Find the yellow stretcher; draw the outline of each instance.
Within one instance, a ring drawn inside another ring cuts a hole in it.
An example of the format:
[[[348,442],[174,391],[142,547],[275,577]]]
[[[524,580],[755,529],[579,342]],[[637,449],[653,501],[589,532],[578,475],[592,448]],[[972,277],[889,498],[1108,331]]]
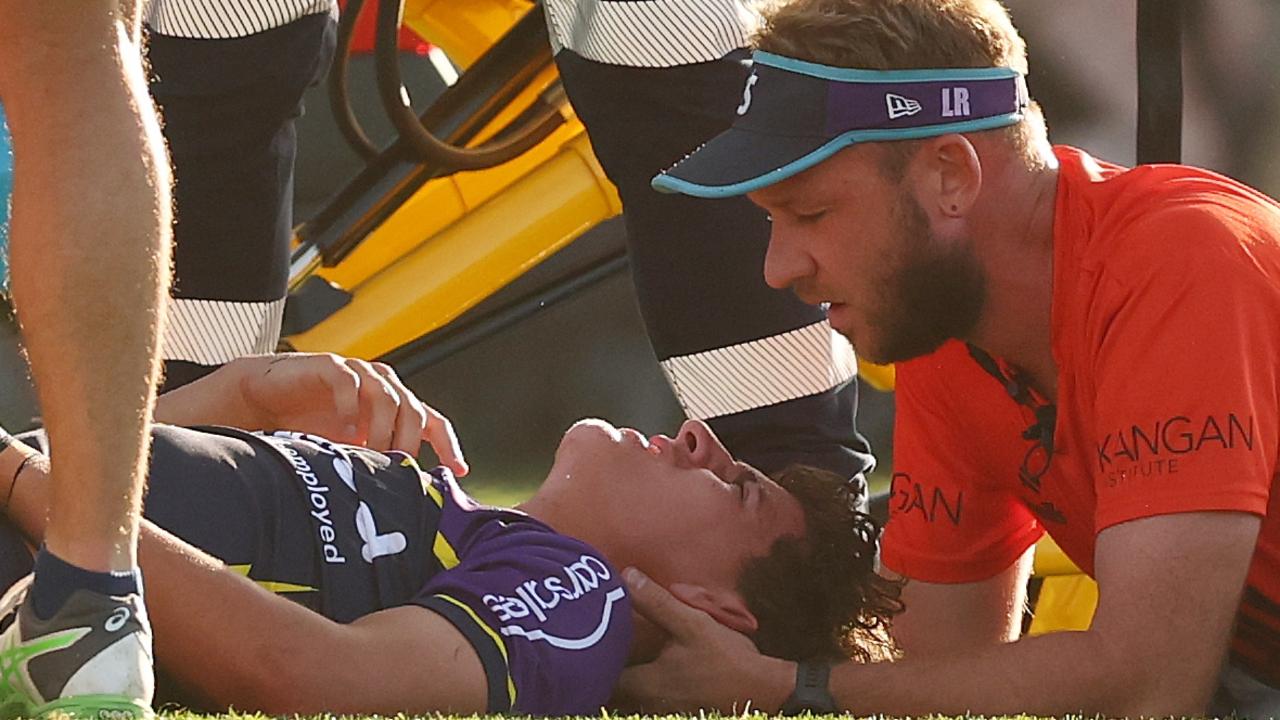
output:
[[[482,121],[463,133],[458,122],[446,116],[427,118],[444,125],[445,134],[466,135],[461,147],[482,147],[540,104],[554,107],[559,123],[525,153],[493,167],[455,172],[430,166],[400,142],[375,156],[371,149],[369,167],[320,216],[297,229],[291,274],[290,317],[286,318],[287,343],[298,350],[336,352],[365,358],[386,357],[448,330],[450,325],[593,227],[621,212],[620,200],[593,155],[582,126],[561,94],[545,34],[536,38],[541,8],[528,0],[405,0],[402,22],[443,51],[458,67],[479,69],[496,51],[518,56],[508,68],[524,80],[517,90],[495,81],[493,95],[505,101],[492,108],[477,100]],[[1050,541],[1038,548],[1035,574],[1044,578],[1031,632],[1088,627],[1097,591]],[[875,388],[892,389],[893,368],[859,363],[860,375]],[[530,42],[509,42],[515,28],[536,36]]]

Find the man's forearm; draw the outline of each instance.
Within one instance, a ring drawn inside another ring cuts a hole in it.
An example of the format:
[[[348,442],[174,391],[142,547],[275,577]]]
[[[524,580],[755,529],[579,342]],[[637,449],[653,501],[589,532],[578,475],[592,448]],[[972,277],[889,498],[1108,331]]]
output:
[[[1203,713],[1203,706],[1173,697],[1144,696],[1141,687],[1149,686],[1139,659],[1118,657],[1094,632],[1071,632],[1052,634],[982,649],[959,657],[915,658],[872,664],[843,663],[832,670],[829,686],[840,710],[860,715],[879,714],[898,716],[945,714],[1015,715],[1026,714],[1048,716],[1076,714],[1187,716]],[[771,713],[779,708],[795,686],[795,664],[764,657],[754,659],[752,704]]]
[[[908,658],[893,664],[842,667],[832,673],[831,686],[842,707],[854,712],[896,715],[947,713],[1062,715],[1080,713],[1113,716],[1181,716],[1202,714],[1212,695],[1233,629],[1262,519],[1250,513],[1204,511],[1151,516],[1112,526],[1097,534],[1093,571],[1100,590],[1099,602],[1089,631],[1057,633],[953,653]],[[928,616],[918,616],[918,632],[927,633]],[[957,622],[954,616],[938,615],[933,623]]]
[[[1040,639],[1016,640],[1033,554],[1029,549],[1020,560],[990,579],[963,585],[937,585],[912,581],[902,595],[907,611],[894,619],[893,635],[910,641],[902,661],[869,665],[847,665],[833,669],[829,686],[840,707],[858,713],[902,715],[945,713],[1015,714],[1039,709],[1040,714],[1057,715],[1084,711],[1113,713],[1117,701],[1133,700],[1133,687],[1124,688],[1125,670],[1108,671],[1105,653],[1097,649],[1097,634],[1076,633]],[[794,685],[794,666],[766,668],[761,662],[761,671],[769,674],[756,687],[773,689],[768,700],[787,697]],[[1113,697],[1109,694],[1114,687],[1125,689],[1127,697]]]
[[[187,426],[200,425],[221,425],[251,429],[259,429],[251,411],[244,403],[239,385],[244,374],[245,358],[224,365],[213,372],[192,382],[170,391],[157,398],[154,413],[155,421],[175,425]]]
[[[895,663],[838,668],[832,675],[832,690],[840,706],[868,712],[891,709],[893,714],[960,714],[1009,715],[1124,714],[1191,715],[1204,711],[1202,707],[1160,707],[1146,703],[1139,695],[1139,674],[1122,659],[1112,656],[1095,632],[1057,633],[977,650],[959,657],[911,658]]]

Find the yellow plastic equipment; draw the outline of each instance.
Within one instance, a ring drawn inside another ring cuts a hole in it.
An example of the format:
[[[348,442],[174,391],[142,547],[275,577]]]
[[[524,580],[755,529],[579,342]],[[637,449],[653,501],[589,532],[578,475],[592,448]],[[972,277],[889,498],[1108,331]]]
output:
[[[1035,606],[1029,634],[1036,635],[1065,630],[1085,630],[1090,626],[1097,603],[1098,591],[1096,583],[1071,562],[1053,540],[1046,535],[1037,545],[1035,552],[1034,575],[1043,579]]]
[[[485,170],[459,173],[429,181],[337,266],[319,269],[318,274],[353,297],[350,303],[312,328],[287,338],[291,346],[303,351],[330,351],[366,358],[378,357],[448,323],[600,222],[620,212],[620,203],[590,150],[583,128],[565,103],[563,111],[569,121],[532,150],[510,162]],[[405,23],[443,49],[458,65],[469,65],[532,6],[523,0],[470,0],[466,3],[432,0],[412,0],[406,4]],[[476,145],[489,138],[556,81],[554,70],[548,70],[474,139]]]

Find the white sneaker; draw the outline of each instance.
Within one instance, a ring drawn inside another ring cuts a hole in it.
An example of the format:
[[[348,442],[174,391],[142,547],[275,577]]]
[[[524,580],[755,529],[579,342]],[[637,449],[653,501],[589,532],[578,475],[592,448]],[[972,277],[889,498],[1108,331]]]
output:
[[[150,706],[154,691],[154,668],[150,627],[141,595],[106,596],[85,590],[76,590],[54,616],[46,621],[38,619],[25,600],[34,576],[30,575],[14,585],[0,603],[0,719],[60,717],[97,720],[139,720],[154,717]]]

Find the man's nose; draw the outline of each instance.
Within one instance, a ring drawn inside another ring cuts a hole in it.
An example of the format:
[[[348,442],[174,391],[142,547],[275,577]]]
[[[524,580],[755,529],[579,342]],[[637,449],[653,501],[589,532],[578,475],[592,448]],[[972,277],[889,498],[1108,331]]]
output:
[[[811,259],[797,248],[791,238],[779,230],[775,221],[767,250],[764,265],[764,274],[766,282],[769,286],[779,290],[789,288],[798,281],[813,274],[813,264]]]
[[[706,423],[700,420],[687,420],[682,424],[675,441],[686,450],[689,462],[695,466],[707,468],[719,473],[733,465],[733,457]]]

